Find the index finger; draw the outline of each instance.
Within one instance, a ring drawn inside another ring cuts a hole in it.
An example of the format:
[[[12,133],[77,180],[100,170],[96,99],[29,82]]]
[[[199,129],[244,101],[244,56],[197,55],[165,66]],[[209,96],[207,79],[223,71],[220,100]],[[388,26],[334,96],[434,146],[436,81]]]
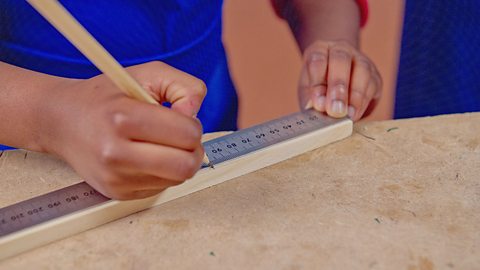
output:
[[[330,48],[329,54],[328,73],[328,86],[326,98],[326,110],[329,116],[339,118],[347,115],[348,97],[348,92],[350,81],[352,58],[351,51],[345,46],[339,45],[335,45]]]
[[[186,116],[165,107],[142,103],[131,99],[126,99],[122,111],[115,112],[112,118],[115,131],[122,137],[132,140],[147,142],[179,148],[186,150],[194,150],[201,144],[202,128],[200,122],[192,117]]]
[[[187,73],[161,62],[156,61],[128,68],[129,70],[142,86],[145,89],[155,97],[160,102],[168,102],[172,104],[172,109],[180,113],[190,117],[195,116],[198,112],[206,94],[206,86],[204,82],[197,78]]]

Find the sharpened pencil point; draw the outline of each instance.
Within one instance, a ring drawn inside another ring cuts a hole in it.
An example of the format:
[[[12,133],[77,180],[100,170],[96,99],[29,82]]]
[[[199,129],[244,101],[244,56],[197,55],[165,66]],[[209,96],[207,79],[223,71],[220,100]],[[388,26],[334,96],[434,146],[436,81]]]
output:
[[[214,168],[213,164],[211,163],[207,155],[205,153],[203,160],[203,164],[204,164],[209,167],[212,168]]]
[[[313,104],[312,100],[309,100],[306,105],[305,104],[304,110],[308,110],[313,108],[314,107]]]

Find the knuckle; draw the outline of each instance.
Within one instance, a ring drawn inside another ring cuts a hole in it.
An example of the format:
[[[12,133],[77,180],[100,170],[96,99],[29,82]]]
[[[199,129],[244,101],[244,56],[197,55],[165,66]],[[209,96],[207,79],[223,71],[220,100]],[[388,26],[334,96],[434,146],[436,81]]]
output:
[[[341,48],[345,50],[350,50],[352,47],[352,45],[348,42],[344,40],[338,40],[338,42],[337,40],[333,46],[335,48]]]
[[[99,150],[98,156],[99,156],[100,163],[107,166],[111,166],[116,165],[120,163],[122,159],[122,156],[117,145],[117,143],[111,142],[107,142],[102,145]]]
[[[331,52],[330,53],[332,58],[336,59],[337,60],[346,60],[351,59],[352,56],[351,55],[348,51],[342,48],[332,48]]]
[[[305,55],[308,55],[314,52],[321,52],[326,54],[328,51],[329,45],[328,43],[323,41],[317,40],[308,47],[305,52]]]
[[[111,125],[115,131],[120,132],[121,132],[130,128],[131,128],[131,122],[132,122],[128,114],[123,111],[119,111],[118,110],[111,112],[108,117]]]
[[[331,95],[329,96],[333,99],[346,99],[348,96],[348,88],[347,84],[344,80],[338,79],[340,80],[335,80],[330,89],[328,90],[327,95]]]
[[[331,91],[336,92],[337,92],[340,94],[347,94],[347,90],[348,86],[346,81],[345,80],[341,78],[338,78],[333,80]]]

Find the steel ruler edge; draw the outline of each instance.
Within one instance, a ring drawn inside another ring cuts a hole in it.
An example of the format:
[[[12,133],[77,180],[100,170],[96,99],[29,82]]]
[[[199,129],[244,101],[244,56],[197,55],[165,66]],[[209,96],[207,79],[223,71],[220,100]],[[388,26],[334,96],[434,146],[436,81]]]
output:
[[[145,199],[126,201],[111,200],[36,225],[4,236],[0,238],[0,261],[23,252],[67,237],[93,228],[129,215],[187,195],[277,163],[328,144],[346,138],[352,134],[353,124],[350,119],[342,119],[332,124],[299,136],[280,142],[221,163],[212,168],[201,168],[194,177],[177,186],[168,189],[155,196]]]

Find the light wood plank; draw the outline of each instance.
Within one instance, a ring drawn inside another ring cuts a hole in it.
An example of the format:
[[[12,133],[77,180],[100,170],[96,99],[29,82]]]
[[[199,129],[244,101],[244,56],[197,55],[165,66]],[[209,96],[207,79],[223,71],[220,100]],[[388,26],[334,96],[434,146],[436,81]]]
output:
[[[346,118],[345,120],[301,136],[265,148],[217,165],[214,169],[208,168],[202,169],[191,179],[178,186],[170,188],[155,196],[141,200],[125,201],[119,201],[113,200],[100,205],[47,222],[4,237],[0,239],[0,260],[20,253],[81,232],[134,213],[175,199],[218,184],[288,159],[350,136],[352,132],[352,122]]]

